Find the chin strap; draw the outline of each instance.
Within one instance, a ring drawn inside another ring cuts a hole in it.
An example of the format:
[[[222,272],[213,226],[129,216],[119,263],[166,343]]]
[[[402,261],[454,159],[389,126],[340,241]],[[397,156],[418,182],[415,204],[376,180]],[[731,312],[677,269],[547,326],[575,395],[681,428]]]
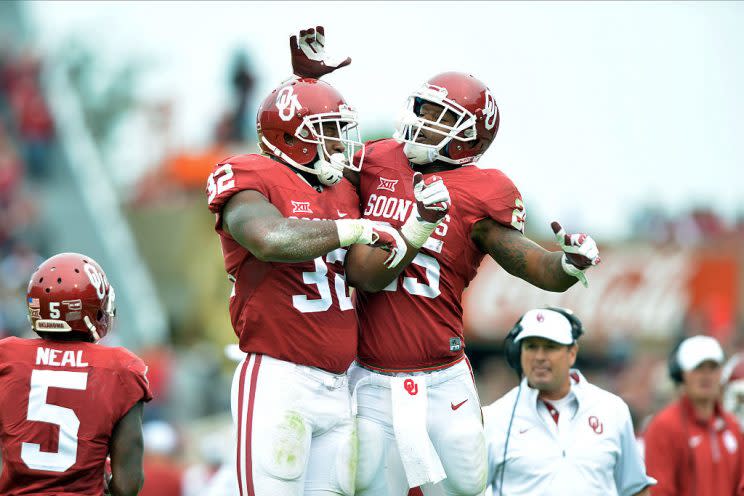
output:
[[[328,161],[320,158],[314,163],[314,171],[322,185],[332,186],[340,182],[343,176],[344,165],[343,154],[339,153],[335,153],[330,156]],[[319,157],[323,154],[319,151]]]

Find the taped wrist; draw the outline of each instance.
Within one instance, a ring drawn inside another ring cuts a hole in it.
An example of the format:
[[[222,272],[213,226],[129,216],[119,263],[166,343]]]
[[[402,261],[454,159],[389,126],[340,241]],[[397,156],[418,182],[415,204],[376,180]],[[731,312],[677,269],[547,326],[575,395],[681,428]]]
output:
[[[367,244],[371,243],[373,239],[373,232],[371,220],[363,219],[340,219],[335,221],[338,235],[341,247],[345,247],[355,243]]]
[[[415,208],[402,227],[400,231],[402,235],[410,245],[420,249],[439,224],[425,221],[419,218],[417,210]]]
[[[565,253],[563,253],[561,260],[561,265],[563,269],[567,274],[572,276],[576,278],[581,282],[584,287],[588,287],[588,282],[584,271],[569,262]]]

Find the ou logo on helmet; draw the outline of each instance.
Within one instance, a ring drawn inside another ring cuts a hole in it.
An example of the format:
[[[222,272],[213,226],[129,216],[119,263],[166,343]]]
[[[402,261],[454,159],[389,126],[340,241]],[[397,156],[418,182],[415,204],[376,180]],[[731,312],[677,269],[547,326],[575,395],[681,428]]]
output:
[[[295,115],[297,111],[301,109],[301,105],[296,94],[295,95],[292,86],[288,86],[283,88],[278,92],[275,103],[277,109],[278,109],[280,118],[284,121],[290,121]]]
[[[84,264],[84,271],[88,277],[91,283],[96,289],[96,294],[101,301],[105,296],[106,287],[107,283],[104,275],[98,272],[95,267],[89,264]]]
[[[484,124],[487,130],[493,129],[496,123],[496,119],[498,114],[498,109],[494,97],[491,95],[490,90],[485,90],[485,103],[484,107],[483,112],[485,116],[485,120]]]

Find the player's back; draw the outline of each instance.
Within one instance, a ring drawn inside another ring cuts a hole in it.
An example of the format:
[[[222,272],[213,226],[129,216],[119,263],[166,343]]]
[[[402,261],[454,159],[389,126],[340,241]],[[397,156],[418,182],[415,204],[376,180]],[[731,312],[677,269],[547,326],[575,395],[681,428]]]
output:
[[[0,494],[6,496],[35,495],[74,496],[102,495],[104,465],[109,449],[112,433],[119,420],[139,401],[149,401],[151,397],[145,376],[146,366],[137,356],[122,348],[111,348],[87,342],[8,338],[0,341],[0,441],[2,447],[3,472],[0,478]]]
[[[472,226],[481,219],[491,218],[506,226],[521,230],[523,219],[522,201],[518,190],[503,173],[495,169],[481,169],[473,165],[435,173],[443,179],[452,199],[451,210],[400,277],[382,291],[375,293],[357,292],[360,332],[358,359],[361,363],[372,368],[404,370],[428,368],[462,358],[464,348],[461,298],[463,292],[475,275],[484,255],[471,239]],[[364,167],[360,175],[360,194],[364,217],[400,228],[412,210],[412,180],[414,172],[402,150],[403,146],[392,140],[382,140],[367,145]]]
[[[357,321],[345,282],[343,267],[346,249],[340,248],[312,261],[294,263],[261,261],[232,237],[222,226],[222,210],[232,196],[243,190],[258,191],[287,218],[322,220],[359,217],[359,199],[353,186],[344,179],[336,185],[318,191],[287,166],[264,156],[252,154],[231,157],[216,166],[208,185],[209,209],[217,215],[215,228],[220,237],[226,270],[235,286],[230,301],[230,311],[233,327],[240,340],[240,346],[243,352],[265,354],[278,359],[340,373],[346,370],[356,354]]]

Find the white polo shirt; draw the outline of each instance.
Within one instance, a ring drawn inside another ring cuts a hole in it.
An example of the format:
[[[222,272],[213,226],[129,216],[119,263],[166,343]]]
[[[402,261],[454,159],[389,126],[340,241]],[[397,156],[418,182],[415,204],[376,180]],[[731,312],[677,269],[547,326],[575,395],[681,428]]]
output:
[[[577,370],[572,370],[571,393],[565,398],[553,403],[560,415],[557,425],[538,396],[539,391],[528,386],[526,378],[522,379],[521,388],[515,388],[491,405],[483,409],[489,461],[488,481],[494,496],[552,496],[571,495],[594,496],[630,496],[655,483],[654,479],[646,475],[644,463],[636,443],[629,409],[622,399],[589,383]],[[505,457],[504,452],[510,420],[518,393],[519,397],[514,414]],[[503,490],[500,486],[503,470]]]

